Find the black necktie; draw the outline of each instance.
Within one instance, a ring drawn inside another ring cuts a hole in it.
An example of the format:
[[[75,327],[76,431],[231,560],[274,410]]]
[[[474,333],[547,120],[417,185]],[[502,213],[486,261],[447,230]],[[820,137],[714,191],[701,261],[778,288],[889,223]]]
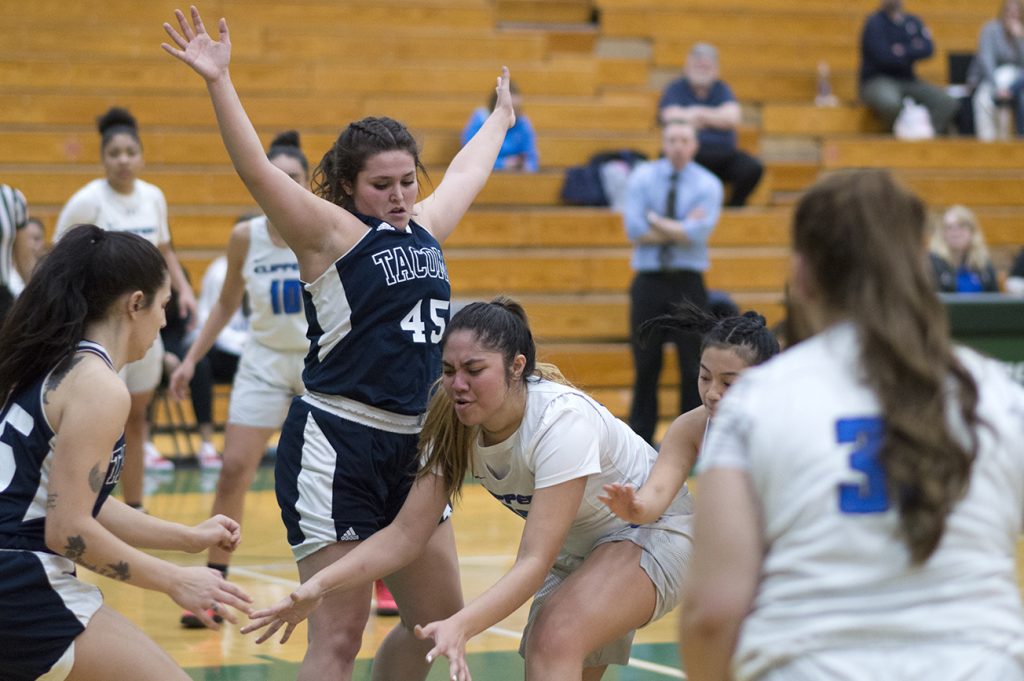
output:
[[[678,170],[673,170],[670,176],[664,216],[669,219],[675,220],[677,216],[676,209],[676,198],[678,175]],[[661,270],[668,270],[671,268],[672,252],[672,244],[667,243],[660,245],[659,254],[659,266]]]

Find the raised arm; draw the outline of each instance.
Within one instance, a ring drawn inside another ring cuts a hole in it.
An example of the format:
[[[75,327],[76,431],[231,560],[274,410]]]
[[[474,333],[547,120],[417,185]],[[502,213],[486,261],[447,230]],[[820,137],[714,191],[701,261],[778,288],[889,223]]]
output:
[[[229,583],[216,571],[197,567],[184,568],[147,554],[131,546],[92,515],[92,508],[105,481],[113,447],[119,436],[129,410],[129,395],[120,380],[98,361],[78,355],[66,373],[52,378],[46,392],[48,416],[58,432],[50,473],[44,541],[51,550],[99,574],[144,588],[165,592],[180,605],[195,612],[223,603],[248,612],[248,597],[236,586]],[[169,531],[172,524],[160,522],[156,526],[141,513],[116,504],[106,515],[117,526],[138,540],[140,530]],[[184,545],[175,540],[154,539],[154,543],[170,547]],[[134,513],[138,527],[128,530],[128,513]],[[184,529],[173,531],[175,537],[184,538],[188,533]],[[235,617],[223,607],[222,614],[232,622]],[[104,400],[91,399],[97,394],[106,395]],[[224,536],[220,535],[213,543],[218,543]]]
[[[673,501],[685,482],[696,460],[702,441],[707,418],[705,408],[701,406],[675,418],[664,438],[655,463],[647,479],[639,489],[619,483],[603,486],[604,496],[598,497],[613,513],[630,523],[641,524],[653,522],[661,516]]]
[[[485,184],[492,171],[507,131],[516,122],[509,90],[509,69],[502,66],[502,72],[497,81],[497,100],[494,109],[477,132],[455,157],[447,169],[441,182],[431,195],[416,205],[417,221],[431,232],[439,242],[443,242],[452,232]]]
[[[245,291],[245,283],[242,271],[249,246],[249,224],[245,221],[234,228],[230,237],[227,252],[227,267],[224,282],[217,300],[214,304],[196,339],[179,365],[171,375],[169,386],[172,395],[179,400],[186,399],[186,389],[194,374],[196,364],[210,351],[220,333],[229,322],[238,308],[242,303]]]
[[[258,136],[240,101],[229,74],[231,45],[226,19],[219,19],[219,41],[213,40],[207,32],[197,8],[191,7],[192,26],[179,9],[174,11],[181,33],[165,22],[164,29],[177,48],[163,42],[162,48],[197,72],[206,82],[223,140],[236,171],[254,198],[298,257],[303,278],[310,281],[320,274],[339,256],[350,248],[365,232],[365,227],[357,218],[338,206],[319,198],[296,183],[267,159]]]
[[[272,637],[282,626],[286,627],[281,639],[281,644],[288,640],[297,624],[308,617],[330,591],[348,588],[382,578],[404,567],[419,556],[432,535],[448,501],[443,477],[434,475],[418,477],[393,523],[374,534],[340,559],[316,574],[288,596],[272,606],[254,612],[250,623],[241,629],[244,634],[266,627],[256,640],[261,643]]]
[[[415,634],[421,638],[432,638],[435,644],[426,658],[431,661],[439,655],[448,656],[452,681],[472,681],[465,659],[465,647],[469,639],[503,620],[531,598],[542,585],[555,560],[582,503],[587,481],[587,477],[580,477],[549,487],[535,490],[515,562],[511,569],[481,595],[458,612],[445,620],[415,627]]]

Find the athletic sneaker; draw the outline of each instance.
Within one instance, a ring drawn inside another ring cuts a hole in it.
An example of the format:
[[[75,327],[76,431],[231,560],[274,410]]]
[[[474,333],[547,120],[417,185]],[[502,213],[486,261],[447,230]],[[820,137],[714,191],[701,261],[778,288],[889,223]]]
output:
[[[183,628],[190,629],[203,629],[207,627],[192,611],[184,610],[181,615],[180,622]],[[220,624],[223,620],[221,615],[217,614],[211,609],[206,609],[206,615],[212,618],[214,622]]]
[[[151,442],[147,441],[144,445],[144,455],[145,469],[152,471],[172,471],[175,467],[174,463],[170,460],[163,457],[159,450]]]
[[[215,447],[211,442],[203,442],[200,447],[197,454],[197,458],[200,468],[207,470],[218,470],[222,468],[223,464],[222,460]]]
[[[398,608],[393,596],[385,584],[382,580],[376,580],[375,584],[376,614],[382,616],[394,616],[399,614]]]

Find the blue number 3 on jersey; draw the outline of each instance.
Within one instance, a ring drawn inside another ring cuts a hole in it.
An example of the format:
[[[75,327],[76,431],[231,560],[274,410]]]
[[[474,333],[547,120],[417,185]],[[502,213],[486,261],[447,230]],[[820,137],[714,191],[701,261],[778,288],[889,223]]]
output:
[[[865,480],[860,483],[843,483],[838,486],[838,496],[839,508],[842,512],[854,514],[881,513],[889,510],[889,502],[886,477],[878,457],[884,426],[882,419],[877,417],[864,418],[841,419],[836,422],[837,443],[856,443],[856,447],[849,456],[850,468],[865,475]]]

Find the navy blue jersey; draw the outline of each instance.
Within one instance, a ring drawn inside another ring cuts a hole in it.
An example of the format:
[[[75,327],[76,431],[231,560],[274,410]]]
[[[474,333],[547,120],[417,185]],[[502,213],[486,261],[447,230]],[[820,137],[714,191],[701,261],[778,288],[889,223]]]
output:
[[[50,552],[45,543],[44,528],[50,469],[53,457],[54,432],[46,419],[43,408],[43,389],[52,371],[25,389],[12,396],[0,411],[0,549],[13,549]],[[124,439],[122,434],[114,447],[103,484],[91,513],[95,517],[119,479],[124,457]],[[77,351],[96,354],[110,364],[110,358],[100,345],[82,340]]]
[[[425,411],[429,388],[440,374],[440,340],[449,318],[451,290],[447,270],[439,244],[430,233],[412,221],[404,232],[378,219],[357,215],[369,227],[365,236],[318,279],[304,286],[303,294],[311,344],[302,377],[309,391],[341,396],[398,414],[417,415]]]

